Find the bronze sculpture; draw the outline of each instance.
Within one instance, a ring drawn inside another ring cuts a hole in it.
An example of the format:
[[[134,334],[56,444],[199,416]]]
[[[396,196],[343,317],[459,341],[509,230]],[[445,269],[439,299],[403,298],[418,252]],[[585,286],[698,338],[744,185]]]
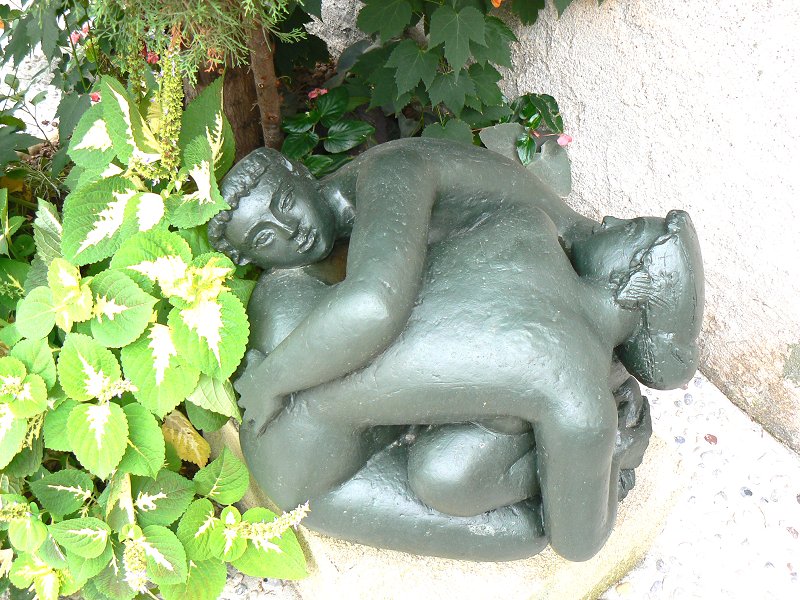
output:
[[[222,182],[222,193],[232,208],[209,223],[209,240],[239,263],[280,268],[263,274],[248,306],[252,330],[246,367],[235,384],[246,412],[239,439],[256,482],[284,509],[311,499],[308,526],[338,537],[419,553],[479,560],[504,560],[534,555],[549,543],[567,560],[585,560],[597,553],[612,529],[618,500],[628,489],[650,433],[647,406],[626,370],[651,388],[679,387],[695,373],[703,298],[702,266],[695,231],[687,214],[672,210],[666,218],[604,219],[602,225],[576,214],[519,164],[484,149],[440,140],[407,139],[376,146],[320,182],[273,150],[258,150],[241,161]],[[345,279],[335,284],[300,267],[326,258],[337,240],[350,238]]]

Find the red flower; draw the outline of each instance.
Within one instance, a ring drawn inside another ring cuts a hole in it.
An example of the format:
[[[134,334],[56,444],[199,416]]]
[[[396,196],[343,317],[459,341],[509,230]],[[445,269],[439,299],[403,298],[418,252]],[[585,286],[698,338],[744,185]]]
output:
[[[147,51],[146,56],[146,62],[149,64],[157,64],[159,60],[159,55],[156,53],[152,51]]]
[[[314,99],[320,96],[324,95],[328,93],[328,90],[324,88],[315,88],[308,93],[308,98],[310,99]]]
[[[101,98],[101,96],[99,92],[94,92],[90,93],[90,100],[94,103],[100,102]]]
[[[77,31],[73,31],[70,35],[69,38],[72,44],[76,44],[80,41],[81,37],[81,33]]]

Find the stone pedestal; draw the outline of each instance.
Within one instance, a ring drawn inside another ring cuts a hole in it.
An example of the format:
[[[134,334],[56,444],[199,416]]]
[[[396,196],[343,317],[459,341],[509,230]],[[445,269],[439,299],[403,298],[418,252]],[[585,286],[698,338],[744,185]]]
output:
[[[379,549],[329,538],[301,527],[298,536],[306,551],[311,577],[296,584],[299,596],[305,600],[340,597],[356,600],[404,600],[453,597],[462,600],[594,599],[621,577],[643,557],[671,509],[683,483],[677,472],[679,460],[663,441],[653,437],[642,465],[636,472],[637,485],[620,505],[616,526],[604,548],[591,560],[581,563],[569,563],[549,549],[530,559],[497,563],[483,563],[417,556],[400,552]],[[229,423],[219,432],[207,436],[215,456],[225,444],[241,456],[236,429]],[[259,489],[253,486],[242,501],[243,507],[271,504]]]

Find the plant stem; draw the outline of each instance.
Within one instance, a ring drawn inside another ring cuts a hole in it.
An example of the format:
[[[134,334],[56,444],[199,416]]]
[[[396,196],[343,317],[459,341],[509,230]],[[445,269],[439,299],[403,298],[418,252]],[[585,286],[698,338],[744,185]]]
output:
[[[261,115],[261,125],[263,132],[265,145],[276,149],[280,147],[283,137],[280,127],[280,98],[277,87],[277,80],[274,67],[274,48],[270,43],[267,30],[260,28],[255,28],[252,33],[250,47],[251,66],[255,80],[258,105]]]

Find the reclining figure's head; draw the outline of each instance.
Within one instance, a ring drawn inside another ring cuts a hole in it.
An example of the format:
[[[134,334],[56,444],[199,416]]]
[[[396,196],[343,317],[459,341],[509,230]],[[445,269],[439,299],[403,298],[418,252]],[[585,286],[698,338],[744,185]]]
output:
[[[240,265],[252,262],[263,268],[303,266],[317,262],[327,256],[333,246],[335,227],[334,214],[319,192],[312,176],[306,167],[288,160],[275,150],[263,148],[249,154],[228,173],[221,183],[221,194],[231,208],[216,215],[208,224],[208,237],[212,245]]]
[[[641,311],[641,321],[633,336],[617,348],[617,354],[630,373],[647,386],[658,389],[673,389],[687,382],[697,369],[699,358],[697,342],[701,329],[704,298],[704,281],[702,260],[695,230],[687,212],[672,211],[664,218],[640,218],[629,220],[605,218],[601,227],[590,236],[573,244],[572,260],[577,272],[595,280],[608,282],[613,289],[616,302],[623,308]]]

